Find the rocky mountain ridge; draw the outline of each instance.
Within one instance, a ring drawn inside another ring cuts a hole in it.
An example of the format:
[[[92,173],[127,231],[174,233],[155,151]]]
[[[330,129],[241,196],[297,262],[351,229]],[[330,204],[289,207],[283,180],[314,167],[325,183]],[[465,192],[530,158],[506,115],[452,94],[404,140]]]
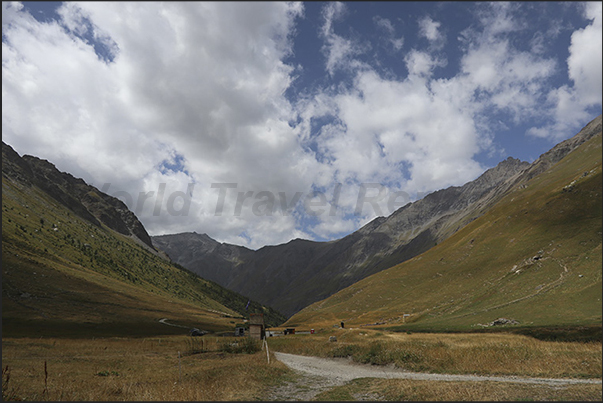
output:
[[[254,297],[289,316],[309,304],[327,297],[337,291],[363,278],[424,252],[445,237],[437,231],[457,218],[453,214],[466,210],[502,183],[530,165],[526,162],[509,158],[472,181],[460,187],[451,187],[431,193],[420,200],[402,207],[388,217],[378,217],[355,232],[339,240],[328,242],[319,242],[297,239],[281,245],[266,246],[256,251],[233,245],[218,243],[205,234],[187,233],[152,237],[154,245],[165,252],[176,262],[196,273],[228,288]]]
[[[59,171],[52,162],[33,156],[27,155],[21,156],[10,146],[2,142],[3,176],[25,186],[35,185],[82,218],[99,227],[103,224],[112,229],[124,235],[130,236],[146,246],[149,250],[158,253],[152,244],[151,238],[142,224],[121,200],[101,192],[80,178],[76,178],[68,173]]]
[[[479,217],[514,187],[522,186],[531,178],[546,170],[602,129],[600,115],[573,137],[558,144],[531,164],[509,157],[474,180],[462,186],[438,190],[415,202],[405,205],[387,217],[378,217],[355,232],[338,240],[327,242],[315,242],[297,239],[281,245],[267,246],[255,251],[233,245],[218,243],[207,236],[193,233],[152,237],[153,245],[166,252],[176,262],[201,276],[208,278],[228,288],[252,297],[288,315],[293,314],[311,303],[321,300],[370,275],[417,256],[446,239],[472,221]]]
[[[186,333],[185,328],[194,326],[207,331],[227,331],[232,329],[236,320],[243,320],[251,313],[263,313],[266,324],[276,326],[286,319],[283,315],[244,296],[198,276],[186,269],[170,262],[165,253],[152,248],[148,234],[139,220],[121,201],[104,193],[80,179],[59,171],[51,162],[30,156],[22,157],[11,147],[3,142],[2,173],[2,322],[7,334],[30,335],[33,328],[37,335],[75,334],[108,335],[137,335]],[[181,325],[172,328],[159,321],[163,317]]]
[[[544,154],[528,168],[495,189],[505,194],[497,202],[461,229],[424,253],[359,281],[327,298],[306,307],[291,317],[284,325],[292,327],[302,324],[316,328],[328,327],[342,320],[349,326],[378,326],[401,331],[433,331],[468,330],[475,331],[494,326],[516,328],[529,335],[537,327],[556,328],[560,334],[570,329],[580,332],[593,331],[599,341],[601,336],[601,148],[600,117],[575,137]]]

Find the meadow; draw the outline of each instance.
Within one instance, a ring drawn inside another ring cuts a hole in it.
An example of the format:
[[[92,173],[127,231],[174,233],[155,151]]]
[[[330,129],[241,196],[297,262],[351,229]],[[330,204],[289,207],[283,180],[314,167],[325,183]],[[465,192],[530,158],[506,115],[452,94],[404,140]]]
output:
[[[457,334],[399,333],[367,329],[329,329],[310,334],[299,334],[268,338],[270,362],[260,343],[247,338],[216,337],[211,335],[196,337],[178,335],[133,338],[119,337],[76,339],[60,338],[2,338],[3,400],[63,400],[76,401],[153,400],[172,401],[177,400],[234,401],[269,400],[271,388],[295,380],[298,375],[274,358],[274,351],[322,357],[346,357],[360,363],[379,365],[390,365],[414,371],[437,373],[592,379],[601,379],[601,342],[555,342],[538,340],[528,336],[504,333],[492,334]],[[390,400],[584,400],[597,401],[602,399],[601,384],[554,386],[490,382],[437,382],[368,378],[363,378],[335,387],[316,396],[316,400],[359,400],[363,398]],[[337,342],[329,342],[329,336],[336,336]]]
[[[68,401],[113,401],[118,400],[141,401],[221,401],[261,399],[266,389],[290,372],[287,368],[272,357],[269,364],[265,351],[261,351],[261,343],[249,343],[250,339],[246,340],[222,337],[165,336],[167,337],[73,339],[51,338],[20,338],[2,339],[3,390],[3,400]],[[234,342],[241,343],[236,347],[232,346]],[[245,350],[245,342],[251,345]]]
[[[401,401],[526,401],[601,401],[601,385],[572,385],[553,388],[546,386],[511,383],[483,382],[440,382],[390,379],[365,378],[355,380],[346,385],[318,394],[314,400],[321,401],[336,401],[357,400],[361,397],[370,400]]]
[[[451,374],[497,375],[535,377],[601,379],[602,342],[570,342],[544,341],[528,336],[509,333],[403,333],[357,328],[323,330],[316,333],[270,338],[269,343],[271,350],[303,355],[326,357],[345,357],[359,363],[378,365],[392,365],[412,371]],[[601,384],[551,386],[495,382],[442,382],[394,379],[363,378],[354,380],[342,386],[335,387],[316,396],[315,400],[359,400],[416,401],[472,401],[485,400],[508,401],[526,400],[581,401],[601,401],[602,397]],[[329,336],[336,336],[337,342],[329,342]]]
[[[295,354],[322,357],[349,357],[359,363],[379,365],[393,364],[398,367],[412,371],[437,373],[491,375],[514,375],[532,377],[575,378],[602,378],[601,353],[601,342],[559,342],[545,341],[522,335],[506,333],[479,334],[467,333],[398,333],[358,328],[325,331],[312,334],[268,338],[271,350]],[[337,337],[337,342],[328,342],[330,335]]]

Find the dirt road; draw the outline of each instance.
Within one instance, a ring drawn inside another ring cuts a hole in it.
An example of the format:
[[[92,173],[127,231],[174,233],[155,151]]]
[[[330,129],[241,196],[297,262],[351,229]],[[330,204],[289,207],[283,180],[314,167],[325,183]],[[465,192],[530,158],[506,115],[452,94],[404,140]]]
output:
[[[346,383],[354,379],[367,377],[380,378],[394,378],[418,380],[445,381],[484,381],[541,384],[552,386],[575,384],[602,384],[601,379],[577,379],[533,378],[513,376],[492,376],[456,375],[421,373],[411,372],[396,368],[392,365],[388,366],[379,366],[358,364],[349,359],[341,358],[332,359],[304,356],[275,352],[275,357],[302,376],[298,380],[273,390],[268,400],[310,400],[321,392]],[[373,396],[367,396],[368,400],[374,400]]]
[[[166,325],[176,327],[189,329],[189,327],[180,325],[178,325],[170,323],[167,322],[167,318],[162,318],[164,319],[160,319],[159,322]]]

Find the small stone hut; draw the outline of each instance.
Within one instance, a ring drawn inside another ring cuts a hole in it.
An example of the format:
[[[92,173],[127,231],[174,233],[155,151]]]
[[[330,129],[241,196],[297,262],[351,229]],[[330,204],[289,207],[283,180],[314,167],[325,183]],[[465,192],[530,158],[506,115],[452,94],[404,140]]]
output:
[[[251,313],[250,318],[248,323],[249,325],[249,336],[255,339],[262,340],[265,336],[265,328],[263,314],[261,313]]]

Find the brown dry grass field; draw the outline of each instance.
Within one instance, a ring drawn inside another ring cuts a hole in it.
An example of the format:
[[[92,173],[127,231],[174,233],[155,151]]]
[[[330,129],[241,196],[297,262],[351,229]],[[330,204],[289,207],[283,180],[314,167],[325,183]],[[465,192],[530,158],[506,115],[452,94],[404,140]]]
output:
[[[54,339],[27,338],[2,339],[3,388],[3,400],[70,401],[113,401],[118,400],[141,401],[209,401],[256,400],[261,398],[265,389],[289,373],[285,365],[272,358],[269,365],[265,351],[259,351],[252,354],[219,352],[219,345],[235,339],[211,337],[204,339],[204,346],[200,344],[202,338],[195,338],[197,346],[191,346],[191,336],[168,336],[149,338]],[[202,347],[210,352],[191,354],[191,347]],[[11,377],[5,390],[7,366]]]
[[[398,367],[413,371],[454,374],[513,375],[533,377],[570,378],[602,378],[602,344],[598,342],[555,342],[538,340],[528,336],[506,333],[475,334],[467,333],[397,333],[357,328],[318,331],[314,334],[298,334],[291,336],[268,338],[270,350],[294,354],[323,357],[351,357],[357,362],[381,365],[394,364]],[[329,336],[336,336],[337,342],[328,342]]]
[[[366,400],[407,401],[601,401],[601,385],[572,385],[552,387],[537,385],[527,385],[512,383],[484,382],[441,382],[389,379],[364,378],[352,381],[348,384],[317,395],[315,399],[320,401],[349,400],[358,400],[362,397]]]
[[[173,336],[141,338],[105,338],[83,339],[47,338],[4,338],[2,342],[3,386],[3,400],[136,401],[158,400],[233,401],[268,400],[271,387],[280,385],[295,378],[295,374],[271,355],[275,351],[323,357],[351,356],[355,361],[383,365],[392,364],[409,370],[438,373],[511,375],[560,378],[601,378],[601,343],[547,342],[520,335],[506,334],[411,334],[362,329],[319,330],[316,334],[299,334],[268,338],[270,364],[265,351],[260,350],[253,353],[227,352],[224,346],[236,341],[242,346],[246,343],[243,338]],[[435,382],[364,378],[331,389],[316,396],[316,400],[358,400],[365,398],[391,400],[601,400],[601,385],[574,385],[550,387],[539,385],[506,384],[494,382]],[[337,336],[337,342],[328,342],[329,336]]]

